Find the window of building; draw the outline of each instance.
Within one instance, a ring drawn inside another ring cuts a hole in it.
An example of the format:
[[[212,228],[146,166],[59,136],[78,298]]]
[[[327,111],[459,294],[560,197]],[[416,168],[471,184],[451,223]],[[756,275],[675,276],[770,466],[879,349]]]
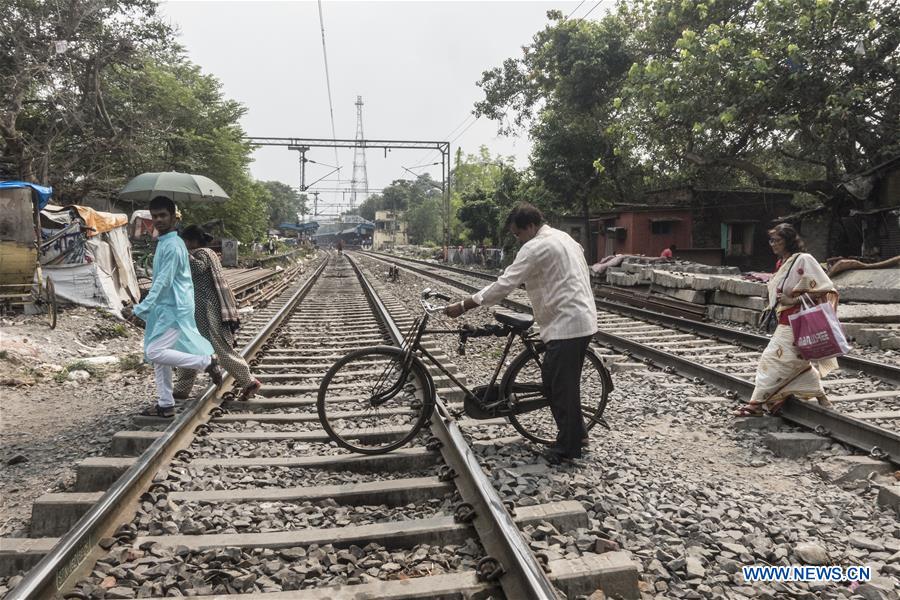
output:
[[[673,225],[673,221],[651,221],[651,233],[657,235],[668,235],[672,233]]]
[[[723,245],[728,256],[749,256],[753,254],[753,239],[755,226],[751,223],[722,223]]]

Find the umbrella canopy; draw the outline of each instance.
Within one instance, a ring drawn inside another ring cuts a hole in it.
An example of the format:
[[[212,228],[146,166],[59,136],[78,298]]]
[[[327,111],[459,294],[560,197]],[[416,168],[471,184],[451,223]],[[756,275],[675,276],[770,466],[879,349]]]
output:
[[[132,179],[119,193],[119,198],[140,202],[149,202],[154,196],[167,196],[177,203],[197,201],[213,201],[224,202],[230,198],[219,185],[207,177],[199,175],[175,172],[162,172],[160,173],[144,173]]]

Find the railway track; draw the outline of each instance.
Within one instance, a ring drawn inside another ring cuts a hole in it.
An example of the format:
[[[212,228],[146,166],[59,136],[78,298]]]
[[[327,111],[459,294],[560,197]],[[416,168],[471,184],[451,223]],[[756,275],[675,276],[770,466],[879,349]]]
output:
[[[368,282],[350,258],[330,256],[304,284],[293,287],[253,318],[268,319],[242,350],[265,384],[262,395],[240,404],[226,388],[209,388],[162,432],[153,420],[138,421],[145,429],[116,434],[113,444],[114,457],[91,459],[79,467],[78,492],[45,499],[38,511],[46,533],[55,532],[60,538],[42,538],[47,554],[6,597],[18,599],[62,595],[73,598],[118,598],[289,592],[292,598],[455,598],[460,597],[555,598],[558,590],[571,598],[600,589],[627,598],[638,598],[637,572],[626,552],[584,553],[540,559],[532,551],[536,539],[589,527],[584,506],[573,500],[506,507],[478,464],[478,449],[468,445],[447,407],[462,399],[435,376],[438,398],[427,430],[413,447],[373,456],[352,455],[331,444],[319,425],[315,404],[321,377],[335,360],[354,348],[398,343],[413,319],[400,302]],[[391,426],[375,427],[354,403],[353,390],[379,372],[376,365],[347,382],[342,416],[360,439],[380,440],[397,434]],[[75,505],[84,513],[73,526],[70,508]],[[403,424],[408,411],[398,411],[391,424]]]
[[[610,348],[648,363],[671,369],[689,377],[701,379],[725,390],[727,395],[735,399],[749,399],[752,392],[755,367],[767,341],[766,337],[688,319],[657,313],[634,307],[597,300],[600,331],[595,339]],[[840,358],[841,368],[823,382],[836,410],[826,410],[812,403],[790,401],[786,403],[781,416],[789,421],[867,452],[874,458],[900,464],[900,367],[851,356]],[[369,251],[366,256],[455,287],[463,293],[472,293],[495,279],[493,275]],[[521,290],[511,295],[507,305],[515,310],[531,312],[527,297]]]

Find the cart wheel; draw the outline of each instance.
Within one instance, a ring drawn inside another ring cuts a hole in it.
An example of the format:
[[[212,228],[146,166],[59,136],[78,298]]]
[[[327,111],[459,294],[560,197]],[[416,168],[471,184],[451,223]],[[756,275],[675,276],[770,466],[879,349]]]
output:
[[[46,307],[49,320],[50,329],[55,329],[57,324],[58,312],[57,302],[54,285],[49,276],[46,280],[46,284],[44,287],[44,302],[46,303]]]

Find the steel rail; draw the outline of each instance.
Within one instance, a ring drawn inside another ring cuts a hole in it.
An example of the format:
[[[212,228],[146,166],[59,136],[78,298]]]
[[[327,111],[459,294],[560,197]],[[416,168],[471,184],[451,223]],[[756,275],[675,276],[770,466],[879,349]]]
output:
[[[807,403],[790,399],[785,404],[780,414],[782,418],[838,440],[879,458],[885,458],[896,464],[900,464],[900,434],[888,430],[854,418]],[[682,375],[702,378],[705,382],[732,392],[738,397],[747,399],[751,397],[754,385],[749,381],[734,376],[717,369],[699,364],[692,359],[680,357],[635,341],[606,332],[598,331],[594,338],[600,343],[632,355],[657,366],[670,366]],[[478,291],[476,287],[456,281],[451,278],[407,265],[400,266],[471,293]],[[507,299],[502,303],[515,311],[531,313],[531,306]],[[378,258],[384,262],[389,259]]]
[[[558,594],[538,561],[524,540],[514,521],[491,483],[484,473],[476,457],[464,438],[455,420],[441,400],[435,396],[436,413],[432,418],[431,431],[442,442],[441,449],[444,459],[457,475],[455,482],[464,500],[473,506],[477,515],[473,524],[488,555],[496,559],[503,568],[498,580],[507,598],[542,600],[556,600]],[[400,346],[404,336],[376,292],[352,257],[344,253],[350,263],[356,271],[367,296],[381,318],[395,344]]]
[[[99,556],[98,541],[103,537],[112,537],[115,526],[120,525],[123,507],[134,503],[149,484],[157,470],[169,460],[175,452],[177,443],[192,435],[195,426],[204,420],[217,395],[217,388],[210,385],[196,402],[187,410],[180,414],[164,432],[106,492],[92,507],[25,576],[23,580],[6,596],[6,600],[20,600],[55,597],[79,574],[84,561]],[[272,332],[277,329],[300,301],[304,298],[323,271],[327,263],[326,258],[309,278],[263,328],[245,346],[240,353],[245,359],[255,355]]]
[[[633,306],[625,305],[607,300],[594,298],[598,307],[606,311],[640,319],[689,333],[706,336],[716,340],[734,343],[741,346],[762,351],[769,342],[770,336],[737,330],[724,326],[681,316],[674,316]],[[860,371],[864,373],[900,385],[900,366],[883,363],[855,356],[843,356],[838,358],[839,365],[844,368]],[[394,256],[389,254],[369,251],[368,253],[402,261],[413,262],[493,282],[497,278],[489,274],[467,270],[447,265],[439,265],[418,259]]]

